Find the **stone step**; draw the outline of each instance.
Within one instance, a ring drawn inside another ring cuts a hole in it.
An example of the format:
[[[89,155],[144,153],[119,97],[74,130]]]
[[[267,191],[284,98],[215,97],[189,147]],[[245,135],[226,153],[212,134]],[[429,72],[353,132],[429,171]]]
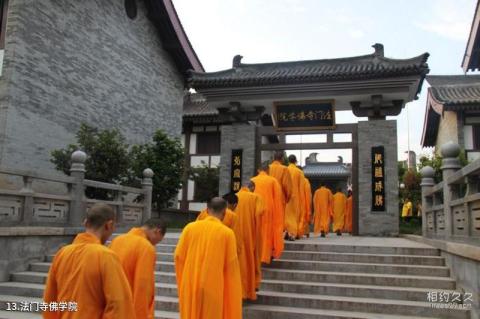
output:
[[[262,273],[263,279],[284,280],[290,281],[336,283],[363,285],[393,286],[425,288],[455,290],[455,282],[452,278],[446,277],[415,276],[409,275],[382,274],[362,273],[329,272],[298,270],[292,270],[269,268],[263,268]]]
[[[157,261],[161,261],[174,262],[174,257],[173,253],[157,253]]]
[[[43,298],[43,293],[45,286],[44,284],[33,283],[19,282],[0,282],[0,295],[9,295],[22,296],[39,298]]]
[[[42,315],[39,313],[18,312],[7,311],[0,311],[0,319],[42,319]]]
[[[38,272],[26,271],[24,272],[19,272],[11,274],[11,281],[17,282],[45,284],[48,273],[44,272]],[[155,271],[155,278],[156,282],[166,283],[170,283],[174,284],[176,283],[175,272],[165,272]]]
[[[316,252],[328,252],[349,253],[372,254],[408,255],[429,256],[439,256],[440,254],[439,250],[434,248],[406,247],[376,246],[369,246],[333,244],[306,243],[304,242],[285,242],[284,250],[291,251]]]
[[[426,317],[393,315],[387,314],[381,314],[358,312],[334,310],[322,309],[317,309],[297,308],[280,306],[264,305],[250,304],[243,308],[243,318],[247,319],[273,319],[271,318],[280,319],[423,319]]]
[[[431,317],[439,318],[458,319],[469,319],[470,312],[463,309],[439,309],[431,307],[431,303],[425,302],[398,300],[366,298],[321,295],[313,295],[277,292],[259,292],[257,302],[261,304],[292,307],[318,309],[328,309],[332,310],[341,309],[345,311],[351,311],[373,313]]]
[[[156,283],[155,286],[155,294],[159,296],[163,296],[172,297],[178,298],[177,287],[176,283]]]
[[[46,272],[40,272],[24,271],[26,272],[21,272],[13,273],[11,276],[11,281],[17,282],[32,283],[45,284],[47,277],[48,273]]]
[[[292,311],[305,310],[309,313],[316,310],[320,310],[324,313],[336,311],[336,309],[342,309],[345,314],[346,312],[360,314],[359,318],[389,318],[393,318],[409,316],[420,316],[426,318],[468,319],[470,315],[469,311],[460,308],[447,310],[432,308],[430,303],[413,301],[365,298],[345,297],[338,296],[316,295],[299,294],[272,292],[259,292],[257,303],[263,306],[274,306],[291,307]],[[155,308],[170,312],[178,312],[178,299],[174,297],[164,296],[155,296]],[[244,318],[279,318],[271,315],[266,317],[264,313],[259,317],[255,317],[255,310],[250,308],[255,304],[248,304],[244,309]],[[294,317],[286,316],[282,318],[292,318]]]
[[[180,319],[180,316],[178,312],[161,311],[157,310],[155,312],[155,319]]]
[[[301,260],[323,261],[342,262],[376,263],[395,264],[420,265],[443,266],[445,265],[445,261],[444,257],[438,256],[401,255],[391,254],[378,254],[356,253],[325,252],[314,252],[292,251],[285,250],[281,257],[282,259]]]
[[[26,296],[27,297],[42,298],[43,296],[45,285],[43,284],[32,283],[18,282],[0,282],[0,294],[3,295]],[[165,283],[155,283],[155,290],[157,295],[169,296],[173,297],[177,297],[177,290],[176,283],[169,284]]]
[[[2,295],[4,294],[0,295],[0,308],[1,310],[5,310],[9,309],[7,307],[13,308],[12,307],[14,306],[10,305],[9,307],[8,303],[15,303],[18,310],[23,310],[19,307],[21,307],[22,302],[30,304],[35,303],[39,303],[43,301],[42,298],[28,297],[24,296],[6,295]],[[25,313],[34,312],[36,307],[37,306],[32,306],[35,308],[31,309],[27,309],[26,311],[12,311],[12,313]]]
[[[366,273],[387,274],[436,276],[447,277],[449,276],[449,268],[444,266],[421,266],[417,265],[413,266],[407,265],[383,264],[363,263],[340,262],[320,261],[288,260],[283,258],[275,260],[268,266],[271,268],[296,269],[301,270],[328,271],[345,272],[359,272]]]
[[[168,244],[158,244],[156,247],[156,251],[162,253],[173,253],[175,250],[176,245]]]
[[[171,272],[164,272],[156,271],[155,274],[155,281],[160,283],[171,284],[176,284],[176,278],[175,273]]]
[[[30,264],[30,271],[35,272],[43,272],[48,273],[51,263],[49,262],[36,262]],[[157,261],[155,270],[169,272],[174,272],[175,270],[174,263],[172,262]]]
[[[426,302],[428,293],[433,291],[451,293],[456,292],[452,290],[436,290],[429,288],[400,287],[394,286],[357,285],[352,284],[303,282],[273,280],[263,279],[261,286],[260,291],[272,291],[303,294],[326,295],[352,297],[377,298],[381,299],[404,300]]]
[[[155,309],[160,309],[164,311],[174,312],[178,312],[179,311],[178,304],[178,298],[174,297],[166,296],[155,296]]]

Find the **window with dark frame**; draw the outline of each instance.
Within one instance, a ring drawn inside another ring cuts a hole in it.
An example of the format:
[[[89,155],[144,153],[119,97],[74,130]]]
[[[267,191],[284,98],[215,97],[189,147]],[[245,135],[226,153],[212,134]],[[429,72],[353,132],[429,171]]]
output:
[[[480,124],[475,124],[477,125],[472,125],[472,129],[473,145],[473,149],[475,150],[479,150],[480,148]]]
[[[197,136],[197,150],[196,154],[206,154],[213,155],[220,154],[220,132],[205,132],[203,133],[198,133]]]

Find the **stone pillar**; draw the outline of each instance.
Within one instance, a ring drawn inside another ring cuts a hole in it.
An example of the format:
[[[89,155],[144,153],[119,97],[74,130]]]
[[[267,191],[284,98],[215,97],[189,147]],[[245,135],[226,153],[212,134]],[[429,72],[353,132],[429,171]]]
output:
[[[20,191],[20,193],[24,196],[24,200],[22,212],[22,216],[21,220],[24,225],[32,225],[34,221],[34,197],[33,199],[34,192],[32,188],[33,178],[29,176],[23,176],[24,185]]]
[[[445,231],[445,235],[446,239],[450,238],[453,234],[453,217],[451,208],[450,203],[453,198],[453,191],[452,186],[447,184],[447,179],[459,169],[461,168],[461,166],[458,157],[460,153],[460,149],[459,145],[453,142],[449,142],[441,146],[442,163],[442,167],[443,189],[443,201],[444,213]]]
[[[71,164],[70,175],[74,178],[74,182],[72,186],[71,193],[71,204],[69,218],[69,222],[71,226],[77,227],[82,225],[85,217],[86,211],[86,207],[84,187],[85,169],[86,154],[83,152],[78,150],[73,152],[71,156]]]
[[[154,171],[149,168],[147,168],[143,171],[142,188],[145,191],[144,196],[144,209],[142,217],[142,222],[144,222],[150,218],[151,218],[152,199],[153,183],[152,178],[154,175]]]
[[[358,122],[358,163],[354,163],[358,166],[358,187],[359,197],[358,210],[359,214],[358,235],[387,236],[397,236],[399,232],[398,180],[397,161],[397,135],[396,120],[375,120],[373,121],[364,121]],[[385,189],[386,211],[376,212],[372,211],[372,169],[371,148],[377,146],[383,146],[385,151],[384,157],[385,177]]]
[[[231,157],[233,149],[243,149],[242,160],[242,183],[244,184],[248,182],[250,178],[256,175],[255,168],[256,142],[256,125],[247,123],[234,123],[231,125],[226,125],[221,127],[221,154],[220,165],[219,188],[219,195],[222,195],[230,191],[231,173]]]
[[[420,183],[421,188],[422,204],[422,234],[425,238],[427,235],[427,221],[426,210],[432,206],[432,202],[427,200],[426,193],[430,192],[435,183],[433,178],[435,173],[433,167],[427,166],[422,168],[420,172],[422,177],[421,184]]]

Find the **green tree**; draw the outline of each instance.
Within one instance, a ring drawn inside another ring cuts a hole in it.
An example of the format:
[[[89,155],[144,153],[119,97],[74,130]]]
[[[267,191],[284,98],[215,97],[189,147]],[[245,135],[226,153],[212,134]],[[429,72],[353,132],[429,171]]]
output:
[[[62,171],[68,175],[70,174],[71,160],[71,154],[78,149],[84,151],[87,155],[85,166],[86,171],[85,176],[86,179],[109,183],[121,183],[126,181],[129,175],[129,169],[130,163],[128,153],[128,144],[126,144],[125,139],[118,130],[114,129],[110,130],[100,130],[82,123],[76,135],[77,140],[77,144],[69,144],[66,148],[53,150],[51,153],[52,158],[51,161],[55,165],[56,169]],[[85,192],[87,197],[101,199],[112,199],[113,194],[107,190],[92,188],[88,187]]]
[[[210,199],[218,195],[219,189],[219,167],[209,167],[202,161],[203,166],[194,167],[190,168],[189,173],[190,179],[194,181],[196,185],[201,185],[201,187],[196,187],[194,195],[194,200],[197,202],[206,202]]]
[[[132,186],[140,186],[141,180],[136,176],[142,176],[142,173],[145,168],[150,168],[154,171],[152,201],[154,207],[160,209],[171,206],[172,200],[177,194],[182,185],[182,176],[184,168],[184,149],[179,140],[170,138],[160,129],[153,135],[153,143],[148,143],[141,145],[133,145],[130,153],[131,163],[131,177],[129,183]]]

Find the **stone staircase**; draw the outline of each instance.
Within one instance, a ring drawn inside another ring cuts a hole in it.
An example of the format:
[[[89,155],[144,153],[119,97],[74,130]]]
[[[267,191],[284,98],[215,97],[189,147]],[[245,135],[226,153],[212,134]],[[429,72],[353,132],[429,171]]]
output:
[[[316,238],[286,243],[283,257],[263,269],[263,279],[257,302],[244,303],[244,318],[258,319],[363,318],[431,318],[470,319],[470,311],[460,307],[456,309],[441,309],[433,308],[426,298],[429,292],[453,293],[457,285],[452,278],[443,258],[436,249],[403,239],[393,238],[336,237],[332,236],[325,239]],[[169,234],[157,248],[156,287],[156,318],[161,319],[179,318],[177,293],[173,259],[173,253],[179,234]],[[52,256],[47,256],[44,261],[31,263],[28,271],[11,274],[11,282],[0,283],[0,309],[5,309],[6,302],[20,301],[40,302]],[[33,313],[0,311],[0,318],[40,318],[39,314]]]

